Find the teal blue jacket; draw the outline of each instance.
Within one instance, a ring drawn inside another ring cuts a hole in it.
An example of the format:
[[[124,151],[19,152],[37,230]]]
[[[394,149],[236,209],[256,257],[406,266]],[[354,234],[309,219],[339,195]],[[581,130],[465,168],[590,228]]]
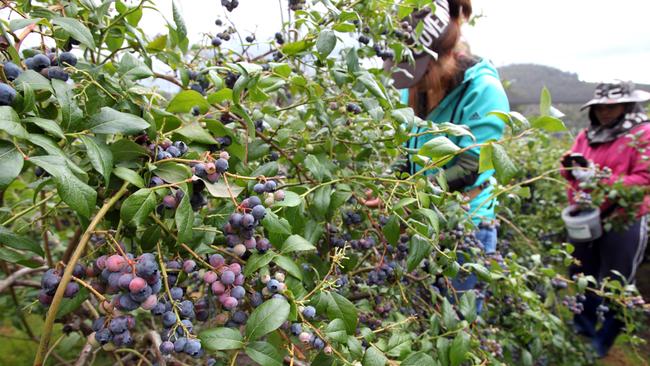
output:
[[[471,131],[476,140],[468,136],[457,137],[453,136],[448,136],[450,140],[460,147],[464,148],[492,140],[499,140],[503,135],[505,126],[503,121],[493,115],[488,115],[492,111],[510,112],[508,100],[496,69],[488,60],[481,60],[477,64],[466,70],[463,82],[449,93],[429,115],[426,119],[435,123],[453,122],[459,125],[466,125]],[[470,203],[470,215],[475,224],[495,218],[496,199],[486,202],[491,196],[494,189],[494,170],[481,173],[473,185],[465,188],[466,192],[488,182],[487,187],[476,197]],[[407,143],[407,147],[411,149],[419,149],[428,141],[437,136],[430,134],[426,134],[421,136],[411,138]],[[409,168],[412,174],[423,168],[411,162]],[[408,90],[402,90],[402,102],[407,105],[408,99]],[[479,157],[481,147],[474,147],[468,151]],[[414,133],[420,133],[425,131],[425,127],[415,128]],[[435,174],[437,170],[426,171],[427,175]],[[452,160],[446,167],[452,166],[456,160]],[[452,116],[455,109],[456,114]]]

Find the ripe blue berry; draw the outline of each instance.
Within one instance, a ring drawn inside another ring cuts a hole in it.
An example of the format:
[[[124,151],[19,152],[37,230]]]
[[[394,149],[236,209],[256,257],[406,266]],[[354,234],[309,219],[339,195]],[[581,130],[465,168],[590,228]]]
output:
[[[316,314],[316,309],[312,306],[308,306],[303,309],[302,314],[305,318],[310,319],[314,318]]]

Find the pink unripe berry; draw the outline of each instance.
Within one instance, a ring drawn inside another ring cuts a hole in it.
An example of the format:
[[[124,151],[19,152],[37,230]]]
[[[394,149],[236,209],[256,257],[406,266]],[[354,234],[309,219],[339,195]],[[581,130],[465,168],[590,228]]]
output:
[[[206,283],[211,284],[218,280],[218,275],[215,273],[211,271],[209,271],[204,274],[203,278]]]
[[[275,202],[275,200],[273,194],[270,194],[264,201],[264,205],[268,207],[273,205]]]
[[[197,265],[195,261],[190,259],[191,260],[186,260],[183,264],[183,271],[187,273],[191,273],[192,272],[196,269]]]
[[[241,257],[246,253],[246,246],[242,244],[237,244],[233,249],[233,253],[238,256]]]
[[[216,173],[216,167],[214,163],[212,162],[210,162],[205,164],[205,168],[206,172],[208,175]]]
[[[304,343],[309,343],[309,342],[311,338],[311,334],[306,332],[301,332],[298,337],[301,342]]]
[[[152,294],[141,304],[141,308],[145,310],[150,310],[154,308],[157,304],[158,303],[157,296],[153,294]]]
[[[177,201],[175,196],[171,195],[168,195],[163,198],[163,204],[166,208],[173,209],[177,207]]]
[[[234,285],[238,286],[242,286],[244,283],[245,279],[243,274],[238,274],[235,279]]]
[[[215,268],[219,268],[223,266],[225,264],[225,260],[223,256],[219,254],[214,254],[209,257],[209,262],[211,266]]]
[[[234,308],[237,307],[238,303],[237,299],[234,298],[229,296],[222,303],[225,308],[229,310]]]
[[[261,277],[260,279],[263,284],[265,284],[271,279],[270,275],[266,274],[262,276]]]
[[[106,268],[106,264],[107,256],[103,255],[96,259],[96,264],[98,268],[98,269],[102,270]]]
[[[219,155],[219,157],[223,159],[228,160],[230,157],[229,153],[226,151],[221,151]]]
[[[220,174],[215,172],[215,173],[208,174],[206,178],[207,178],[208,181],[212,183],[216,183],[219,179],[220,178]]]
[[[212,282],[211,289],[214,295],[220,295],[224,293],[225,291],[225,287],[220,281]]]
[[[285,274],[281,272],[276,272],[274,276],[276,280],[278,280],[280,282],[284,282],[285,280]]]
[[[285,192],[282,190],[276,190],[278,191],[274,192],[274,199],[277,201],[283,201],[285,198]]]
[[[116,255],[112,255],[106,259],[106,267],[109,271],[114,272],[119,272],[122,268],[126,261],[122,256],[115,254]]]
[[[333,352],[332,347],[330,346],[326,346],[323,351],[326,355],[331,355]]]
[[[139,277],[134,277],[129,284],[129,289],[131,293],[136,293],[142,291],[147,285],[147,283],[143,278]]]
[[[250,250],[255,249],[257,244],[257,240],[254,238],[249,238],[251,239],[246,239],[244,242],[245,247]]]
[[[229,270],[233,272],[235,275],[239,275],[240,274],[242,269],[241,270],[241,265],[238,263],[233,263],[229,265]]]

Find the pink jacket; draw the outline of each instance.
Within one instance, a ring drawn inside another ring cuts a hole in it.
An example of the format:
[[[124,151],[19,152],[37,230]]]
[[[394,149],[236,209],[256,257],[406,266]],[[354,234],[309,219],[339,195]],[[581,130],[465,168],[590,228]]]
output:
[[[611,184],[621,179],[626,186],[650,186],[650,124],[646,123],[638,126],[633,129],[626,135],[619,138],[612,142],[590,146],[587,139],[585,130],[581,131],[571,149],[572,152],[581,153],[586,159],[591,161],[600,167],[609,167],[612,171],[612,175],[607,182]],[[561,173],[570,183],[572,188],[568,190],[569,201],[573,203],[573,192],[578,189],[579,182],[571,175],[570,171],[565,170]],[[650,212],[650,196],[645,196],[644,202],[638,214],[643,215]]]

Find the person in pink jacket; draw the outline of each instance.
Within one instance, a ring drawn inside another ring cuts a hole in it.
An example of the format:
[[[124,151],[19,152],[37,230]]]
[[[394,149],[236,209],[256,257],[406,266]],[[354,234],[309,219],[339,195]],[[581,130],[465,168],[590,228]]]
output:
[[[600,83],[596,89],[594,98],[584,105],[582,109],[589,108],[590,126],[580,132],[571,150],[563,156],[562,164],[566,169],[561,172],[570,184],[569,201],[573,203],[575,194],[581,181],[593,178],[595,169],[610,168],[611,176],[605,182],[611,184],[620,181],[625,186],[650,187],[650,120],[641,104],[650,100],[650,93],[635,89],[634,84],[630,82]],[[633,283],[637,268],[643,257],[647,240],[647,224],[646,213],[650,212],[650,201],[647,195],[639,208],[636,220],[624,229],[605,231],[601,237],[586,243],[576,243],[573,255],[578,261],[569,270],[571,275],[579,273],[594,276],[599,282],[607,277]],[[574,317],[574,326],[578,332],[591,338],[593,346],[599,356],[604,358],[624,325],[601,298],[588,291],[583,302],[584,311]],[[616,211],[616,204],[606,203],[601,208],[601,219]],[[604,313],[604,320],[598,329],[598,313]],[[621,279],[617,273],[626,278]]]

